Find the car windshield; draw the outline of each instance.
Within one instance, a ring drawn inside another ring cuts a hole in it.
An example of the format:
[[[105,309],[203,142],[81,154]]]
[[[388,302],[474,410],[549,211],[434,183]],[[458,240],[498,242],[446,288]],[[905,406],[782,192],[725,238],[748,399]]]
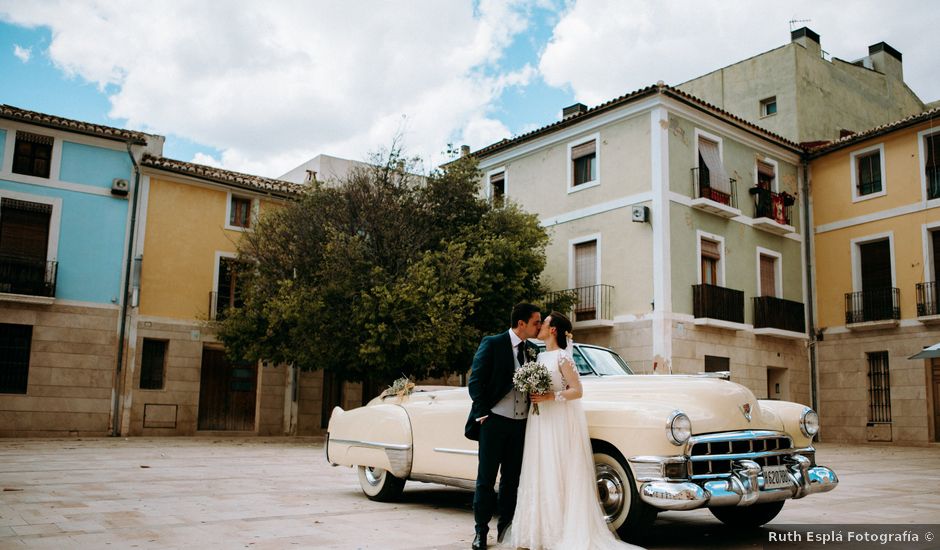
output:
[[[615,375],[634,374],[624,360],[616,354],[606,349],[585,346],[581,346],[577,349],[584,354],[590,362],[594,372],[601,376],[610,375]],[[580,365],[579,372],[581,372]]]

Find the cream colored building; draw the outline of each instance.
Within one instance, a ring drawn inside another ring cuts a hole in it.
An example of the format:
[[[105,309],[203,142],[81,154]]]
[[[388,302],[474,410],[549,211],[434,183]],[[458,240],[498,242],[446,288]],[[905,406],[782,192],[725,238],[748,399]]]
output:
[[[790,43],[680,84],[676,87],[770,131],[799,143],[836,140],[843,137],[843,131],[858,132],[924,111],[924,104],[904,82],[902,54],[883,41],[868,47],[869,55],[854,61],[845,61],[829,55],[821,49],[820,35],[805,27],[792,31]]]
[[[811,403],[807,348],[804,263],[800,147],[669,86],[658,84],[589,109],[579,104],[566,109],[564,120],[475,152],[484,176],[483,189],[494,201],[508,199],[537,214],[551,235],[544,275],[552,288],[576,294],[579,302],[574,311],[575,339],[616,349],[638,372],[653,372],[653,356],[663,357],[655,372],[689,373],[730,369],[732,379],[748,386],[759,396]],[[752,193],[760,181],[764,188]]]
[[[818,346],[820,414],[823,432],[828,438],[858,442],[883,440],[917,445],[940,440],[940,360],[908,360],[923,348],[940,342],[940,315],[937,282],[940,265],[940,108],[837,141],[811,153],[809,171],[813,210],[816,291],[820,332]]]

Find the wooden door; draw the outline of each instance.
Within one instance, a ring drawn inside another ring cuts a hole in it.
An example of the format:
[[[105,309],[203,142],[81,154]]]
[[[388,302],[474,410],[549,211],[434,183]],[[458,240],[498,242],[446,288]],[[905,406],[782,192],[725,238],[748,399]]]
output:
[[[257,395],[257,364],[232,365],[221,348],[203,348],[201,375],[198,426],[199,430],[216,430],[255,431],[255,414]]]
[[[936,360],[932,360],[932,377],[933,399],[934,431],[934,441],[940,442],[940,361]]]
[[[761,254],[759,263],[760,275],[760,296],[767,296],[776,297],[776,266],[775,264],[776,258],[767,255]]]
[[[863,296],[864,320],[871,321],[891,318],[893,311],[893,302],[891,293],[892,281],[890,250],[890,244],[888,240],[883,240],[859,245],[861,258],[861,273]]]

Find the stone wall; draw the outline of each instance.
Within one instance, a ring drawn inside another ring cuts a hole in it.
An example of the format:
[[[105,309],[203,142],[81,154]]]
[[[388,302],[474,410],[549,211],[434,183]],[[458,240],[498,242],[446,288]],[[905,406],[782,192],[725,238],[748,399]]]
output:
[[[108,434],[111,403],[111,391],[116,362],[118,309],[114,308],[84,307],[53,304],[47,305],[0,301],[0,322],[33,326],[26,394],[0,394],[0,436],[34,437],[41,436],[102,436]]]

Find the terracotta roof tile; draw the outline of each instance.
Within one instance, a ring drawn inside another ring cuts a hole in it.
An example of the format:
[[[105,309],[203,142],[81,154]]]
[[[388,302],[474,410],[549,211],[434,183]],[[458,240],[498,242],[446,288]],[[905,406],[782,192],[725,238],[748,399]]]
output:
[[[646,96],[657,94],[667,95],[728,120],[746,130],[779,143],[797,152],[802,152],[802,148],[796,143],[762,128],[733,114],[683,91],[665,84],[657,83],[613,99],[598,105],[584,112],[553,123],[515,137],[492,144],[472,153],[472,155],[480,158],[485,157],[507,148],[577,123]]]
[[[149,155],[144,155],[140,164],[153,168],[190,176],[240,188],[286,196],[296,196],[304,192],[305,186],[286,181],[274,179],[226,170],[209,166]]]
[[[940,106],[932,109],[903,118],[899,120],[862,131],[840,139],[807,149],[811,157],[817,157],[832,151],[843,148],[855,143],[894,131],[901,128],[918,124],[934,118],[940,117]]]
[[[130,141],[136,144],[143,145],[147,143],[147,134],[139,132],[80,121],[27,110],[4,104],[0,104],[0,118],[14,120],[51,128],[64,130],[77,133],[121,141]]]

